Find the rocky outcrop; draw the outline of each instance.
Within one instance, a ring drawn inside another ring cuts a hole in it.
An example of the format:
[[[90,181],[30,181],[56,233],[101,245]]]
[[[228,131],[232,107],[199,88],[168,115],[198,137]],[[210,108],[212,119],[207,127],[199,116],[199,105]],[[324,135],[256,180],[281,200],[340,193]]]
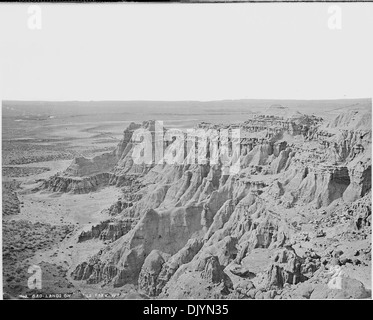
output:
[[[112,221],[110,220],[104,221],[99,224],[95,226],[92,226],[90,230],[84,231],[79,235],[78,242],[83,242],[92,239],[97,238],[104,241],[108,240],[115,241],[130,231],[135,223],[138,222],[134,219],[129,218],[122,220],[116,220]]]
[[[361,282],[355,279],[348,277],[344,276],[340,276],[339,279],[335,279],[340,283],[334,288],[324,284],[315,285],[309,297],[311,299],[365,299],[370,297],[371,295]]]
[[[371,188],[371,166],[370,162],[362,161],[357,162],[355,161],[349,165],[349,175],[351,182],[348,187],[345,191],[343,195],[343,199],[347,202],[352,202],[364,196]]]
[[[228,275],[224,272],[224,268],[220,265],[219,260],[216,256],[209,255],[202,258],[196,263],[193,266],[192,273],[178,272],[171,279],[164,288],[160,297],[169,299],[182,298],[197,298],[203,296],[211,298],[215,297],[220,297],[228,295],[233,288],[232,282]]]
[[[200,271],[203,278],[213,283],[220,283],[225,277],[225,275],[217,257],[215,256],[209,256],[199,261],[196,271]]]
[[[153,250],[146,258],[140,272],[138,283],[140,290],[143,290],[147,294],[151,296],[155,296],[157,292],[157,281],[163,266],[165,262],[164,254],[158,250]]]
[[[153,295],[159,295],[166,284],[179,268],[181,266],[190,262],[199,251],[203,244],[201,240],[197,238],[192,238],[187,242],[185,246],[174,255],[163,265],[158,277],[156,290]]]
[[[129,201],[125,199],[118,199],[118,201],[112,205],[110,207],[108,210],[110,215],[114,216],[119,214],[124,210],[133,206],[133,201]]]
[[[307,259],[303,259],[296,254],[295,251],[290,248],[285,248],[277,252],[273,260],[274,261],[267,272],[268,279],[267,282],[267,288],[270,289],[283,288],[284,284],[288,283],[294,285],[300,282],[303,282],[312,277],[313,273],[319,268],[321,264],[319,260],[313,259],[310,255]]]
[[[299,296],[311,298],[317,285],[317,274],[332,263],[334,258],[326,251],[336,241],[367,241],[371,232],[371,165],[370,161],[371,133],[366,120],[354,114],[348,114],[330,122],[317,117],[294,113],[287,117],[279,115],[260,115],[241,124],[223,126],[201,123],[198,128],[216,129],[241,128],[240,172],[228,175],[222,163],[211,163],[209,158],[202,164],[177,163],[139,164],[132,159],[131,154],[138,141],[131,139],[131,133],[140,126],[133,124],[125,131],[124,138],[112,155],[117,160],[107,183],[123,188],[123,195],[110,209],[114,220],[134,219],[133,225],[124,232],[115,224],[98,227],[81,237],[88,238],[105,236],[113,241],[90,260],[79,265],[72,274],[75,279],[119,287],[129,283],[137,285],[145,294],[162,298],[210,298],[237,297],[254,299]],[[155,124],[151,121],[141,124],[155,137]],[[170,141],[164,144],[165,150],[170,147]],[[362,297],[363,293],[352,295]]]
[[[160,212],[153,210],[148,210],[147,212],[132,230],[123,237],[113,243],[113,245],[97,255],[90,264],[82,264],[77,267],[73,274],[75,279],[80,280],[86,280],[95,282],[106,281],[112,281],[116,287],[122,285],[129,281],[133,283],[137,281],[142,266],[149,253],[154,250],[162,250],[164,253],[172,255],[182,249],[189,239],[193,236],[198,235],[202,228],[201,223],[201,207],[180,207]],[[80,278],[85,274],[86,279]]]
[[[110,173],[101,173],[92,176],[86,177],[72,177],[56,175],[48,180],[44,181],[39,189],[45,189],[54,192],[68,193],[81,194],[87,193],[98,190],[100,188],[108,185],[110,178]]]
[[[327,206],[335,200],[341,198],[350,184],[350,178],[346,167],[328,166],[320,166],[317,168],[298,166],[294,166],[292,170],[288,170],[280,181],[284,194],[281,199],[288,207],[292,207],[296,203],[314,203],[315,207],[319,208],[323,206]]]
[[[234,204],[232,199],[228,199],[219,210],[214,217],[212,222],[209,228],[204,237],[205,240],[208,240],[217,230],[221,229],[224,225],[229,219],[234,210]]]
[[[116,163],[117,161],[114,151],[109,153],[105,153],[101,155],[95,157],[91,159],[88,159],[84,157],[78,157],[74,159],[69,167],[64,171],[65,175],[75,177],[80,177],[89,176],[105,172],[110,172]]]

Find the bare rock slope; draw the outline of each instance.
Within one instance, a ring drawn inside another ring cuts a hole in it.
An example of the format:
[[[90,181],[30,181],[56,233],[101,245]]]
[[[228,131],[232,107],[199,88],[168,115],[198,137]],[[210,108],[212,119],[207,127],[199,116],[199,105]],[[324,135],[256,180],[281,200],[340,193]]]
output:
[[[76,280],[108,287],[120,287],[130,283],[136,285],[139,291],[149,296],[164,298],[245,298],[257,299],[306,298],[365,298],[370,296],[371,240],[371,112],[352,111],[338,116],[331,121],[298,113],[287,115],[269,114],[256,116],[238,125],[226,126],[201,123],[199,129],[215,129],[240,128],[240,172],[228,175],[221,164],[211,163],[209,158],[203,164],[139,164],[134,161],[132,154],[137,142],[131,139],[133,132],[140,127],[149,129],[154,138],[154,122],[148,121],[141,125],[131,124],[124,132],[124,137],[114,152],[96,158],[75,160],[66,172],[59,174],[44,182],[42,188],[62,192],[90,192],[101,186],[112,184],[122,188],[124,194],[110,209],[113,219],[80,236],[80,241],[98,238],[110,242],[94,256],[74,269],[71,275]],[[171,143],[165,143],[164,148],[172,148]]]

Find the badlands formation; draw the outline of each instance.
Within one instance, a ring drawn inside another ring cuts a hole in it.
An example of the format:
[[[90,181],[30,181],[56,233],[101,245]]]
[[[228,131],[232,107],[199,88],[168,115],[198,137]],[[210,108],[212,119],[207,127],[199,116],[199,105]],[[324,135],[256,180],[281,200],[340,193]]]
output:
[[[221,162],[211,163],[211,147],[207,151],[207,162],[192,164],[186,161],[176,164],[141,164],[134,160],[133,153],[140,142],[132,138],[137,129],[148,129],[155,138],[155,121],[132,123],[125,129],[121,140],[114,150],[88,158],[81,155],[72,161],[67,169],[47,174],[30,188],[28,194],[74,197],[86,205],[103,190],[108,190],[106,202],[110,201],[109,192],[114,188],[119,196],[101,213],[103,218],[85,228],[63,229],[67,234],[66,250],[72,250],[64,262],[66,287],[83,292],[121,292],[130,287],[134,298],[168,299],[216,298],[221,299],[363,299],[371,297],[371,152],[372,136],[370,111],[350,110],[329,119],[289,111],[285,107],[274,105],[261,114],[255,114],[242,123],[223,125],[201,123],[196,127],[207,130],[240,129],[239,172],[228,174]],[[17,198],[16,190],[10,188],[4,203],[16,215],[18,209],[10,199]],[[163,144],[165,153],[173,147],[172,141]]]
[[[136,164],[132,156],[136,143],[132,138],[133,132],[140,127],[150,130],[154,134],[154,122],[132,123],[124,132],[123,138],[114,151],[90,159],[76,158],[66,170],[44,181],[36,191],[47,190],[52,192],[89,193],[107,185],[115,185],[123,193],[109,209],[110,218],[81,233],[77,241],[82,242],[98,239],[106,243],[101,249],[71,268],[70,275],[76,287],[81,283],[111,290],[132,284],[141,296],[155,298],[228,298],[251,299],[332,298],[370,298],[371,292],[371,114],[350,110],[329,121],[296,112],[282,116],[278,113],[258,115],[240,124],[227,126],[202,123],[197,127],[207,129],[240,128],[240,171],[235,174],[225,174],[221,164],[210,164],[209,157],[205,164]],[[172,147],[165,143],[164,149]]]

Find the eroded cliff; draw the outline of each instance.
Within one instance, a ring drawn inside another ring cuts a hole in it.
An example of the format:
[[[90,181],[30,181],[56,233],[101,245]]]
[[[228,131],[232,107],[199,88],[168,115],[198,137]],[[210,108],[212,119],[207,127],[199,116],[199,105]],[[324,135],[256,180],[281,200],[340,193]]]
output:
[[[134,284],[143,293],[161,298],[221,298],[225,297],[252,298],[318,298],[321,286],[328,287],[330,297],[370,296],[370,288],[365,288],[370,279],[371,231],[371,114],[352,111],[338,116],[330,121],[296,113],[287,118],[271,115],[259,115],[241,124],[227,126],[202,123],[199,128],[220,130],[240,128],[240,171],[229,175],[221,163],[211,163],[212,147],[208,147],[205,163],[191,164],[186,161],[176,164],[161,163],[139,164],[133,159],[133,150],[139,142],[131,139],[133,131],[141,127],[149,130],[154,138],[155,123],[149,120],[141,125],[132,124],[125,130],[123,139],[114,152],[90,160],[82,159],[75,160],[67,171],[44,182],[44,188],[61,192],[89,192],[100,186],[111,184],[123,188],[123,197],[109,209],[113,220],[97,226],[81,235],[80,241],[88,241],[93,238],[111,241],[87,261],[78,265],[72,273],[74,279],[93,284],[120,287],[126,284]],[[329,283],[335,278],[336,265],[346,284],[336,288]],[[352,248],[357,246],[364,249],[358,254]],[[164,149],[170,148],[171,144],[166,142]],[[353,269],[363,276],[357,276]]]

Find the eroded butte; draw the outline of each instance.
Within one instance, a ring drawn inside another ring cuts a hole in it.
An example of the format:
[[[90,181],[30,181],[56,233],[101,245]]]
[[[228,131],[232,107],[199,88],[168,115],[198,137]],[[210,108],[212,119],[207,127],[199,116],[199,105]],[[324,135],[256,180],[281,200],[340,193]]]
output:
[[[54,265],[63,264],[65,279],[74,292],[114,292],[133,297],[246,299],[337,298],[370,298],[371,292],[371,112],[359,110],[343,111],[330,119],[294,112],[281,115],[282,107],[275,106],[265,114],[256,115],[241,123],[224,125],[200,123],[197,128],[217,130],[239,128],[243,134],[240,138],[240,171],[235,174],[225,174],[221,164],[211,164],[209,157],[205,164],[136,164],[132,156],[136,144],[131,137],[138,128],[149,129],[153,134],[155,122],[132,123],[125,129],[122,139],[114,150],[89,158],[81,156],[73,159],[65,169],[50,173],[29,186],[22,198],[49,197],[53,209],[64,196],[78,202],[67,207],[73,211],[89,210],[90,199],[101,199],[100,205],[91,208],[96,214],[85,221],[82,213],[68,216],[62,207],[62,219],[75,224],[73,229],[62,229],[70,235],[32,259],[35,264],[45,261]],[[13,202],[4,211],[17,214],[18,207]],[[11,190],[7,197],[17,199],[17,194]]]

